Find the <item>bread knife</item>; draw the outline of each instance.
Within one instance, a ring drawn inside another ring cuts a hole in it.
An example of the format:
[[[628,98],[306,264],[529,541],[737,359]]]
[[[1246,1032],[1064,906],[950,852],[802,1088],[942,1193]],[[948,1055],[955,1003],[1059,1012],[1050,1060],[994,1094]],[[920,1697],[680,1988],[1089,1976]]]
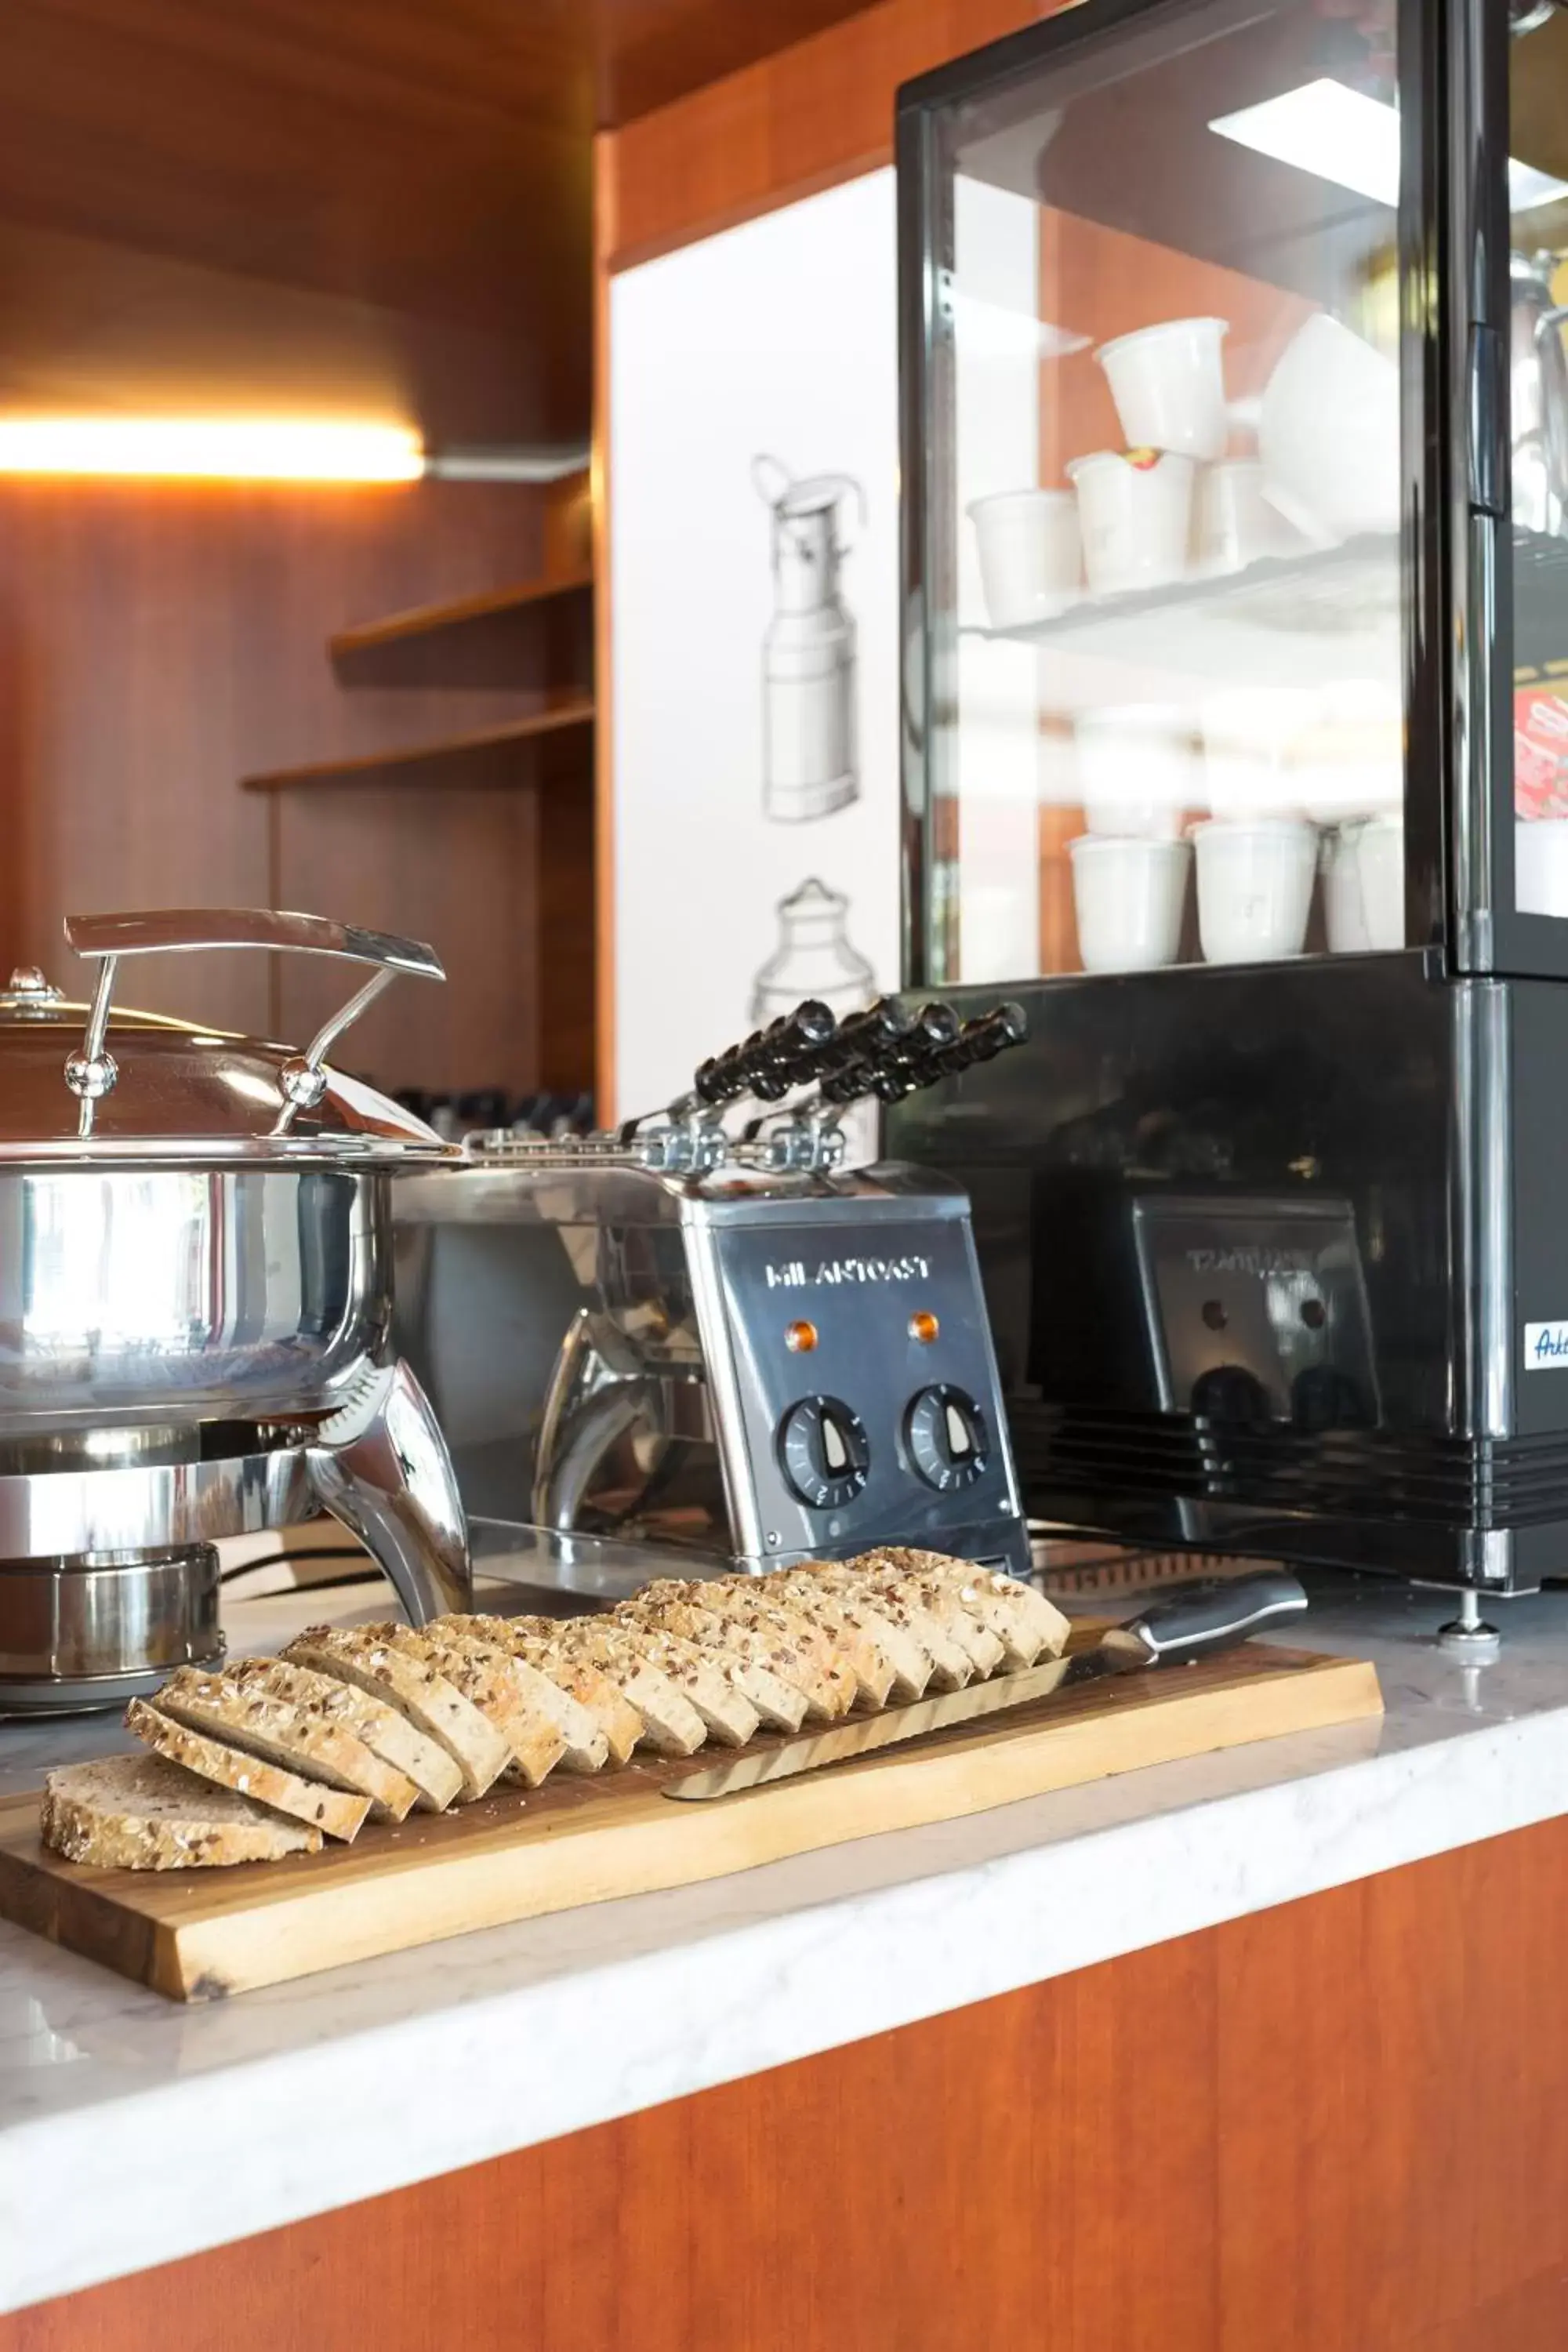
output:
[[[970,1722],[1027,1704],[1100,1677],[1195,1661],[1299,1616],[1309,1605],[1300,1582],[1282,1570],[1268,1570],[1234,1578],[1198,1580],[1172,1589],[1137,1618],[1110,1630],[1094,1648],[786,1741],[668,1781],[662,1794],[674,1800],[700,1801],[732,1795],[831,1764],[848,1760],[952,1725]]]

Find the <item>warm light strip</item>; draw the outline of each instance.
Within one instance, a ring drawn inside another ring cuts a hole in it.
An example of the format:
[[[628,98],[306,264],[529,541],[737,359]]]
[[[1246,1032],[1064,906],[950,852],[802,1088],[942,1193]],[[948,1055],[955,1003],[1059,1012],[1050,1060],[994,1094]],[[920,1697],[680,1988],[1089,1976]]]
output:
[[[1394,108],[1330,78],[1322,78],[1253,106],[1211,121],[1207,127],[1217,134],[1392,208],[1398,205],[1401,144],[1399,116]],[[1510,209],[1515,214],[1534,208],[1568,193],[1568,184],[1513,158],[1509,163]]]
[[[425,456],[416,433],[394,424],[243,416],[34,417],[0,415],[0,474],[123,476],[251,480],[380,483],[415,480],[425,472]]]

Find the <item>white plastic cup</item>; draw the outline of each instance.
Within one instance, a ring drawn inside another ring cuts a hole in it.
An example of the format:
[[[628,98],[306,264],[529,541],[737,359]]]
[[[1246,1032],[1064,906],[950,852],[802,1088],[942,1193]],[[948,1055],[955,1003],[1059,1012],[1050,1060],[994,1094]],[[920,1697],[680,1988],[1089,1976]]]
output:
[[[1194,464],[1188,457],[1165,454],[1149,461],[1105,450],[1071,461],[1067,469],[1077,493],[1086,574],[1092,593],[1106,594],[1167,584],[1184,577],[1187,570]]]
[[[1258,435],[1269,502],[1309,538],[1324,544],[1361,531],[1392,531],[1398,527],[1401,492],[1399,371],[1395,363],[1324,311],[1307,319],[1278,362],[1260,402]]]
[[[1261,559],[1301,551],[1307,544],[1265,494],[1265,471],[1260,460],[1237,458],[1205,467],[1199,475],[1195,492],[1194,555],[1197,570],[1206,576],[1216,577],[1236,572]]]
[[[1515,820],[1516,905],[1519,911],[1558,917],[1568,917],[1568,817]]]
[[[1199,931],[1205,959],[1213,964],[1283,960],[1300,954],[1304,944],[1317,865],[1317,837],[1314,828],[1303,822],[1279,819],[1243,823],[1211,820],[1195,827]]]
[[[1354,858],[1368,948],[1384,950],[1403,948],[1405,943],[1405,834],[1403,817],[1386,814],[1374,816],[1353,831]]]
[[[1357,852],[1358,825],[1348,825],[1323,835],[1322,870],[1327,944],[1335,954],[1368,952],[1373,943],[1367,930]]]
[[[1181,835],[1184,813],[1194,805],[1195,781],[1191,730],[1179,708],[1151,703],[1079,712],[1075,723],[1079,793],[1088,833],[1126,838],[1176,839]]]
[[[1058,615],[1081,591],[1082,556],[1077,500],[1071,491],[1027,488],[976,499],[967,509],[975,529],[982,581],[989,622],[995,629],[1020,626]]]
[[[1228,323],[1212,317],[1167,320],[1122,336],[1100,347],[1095,354],[1107,375],[1128,447],[1152,447],[1205,462],[1221,457],[1228,431],[1221,348]]]
[[[1086,972],[1136,971],[1170,965],[1177,957],[1192,851],[1186,840],[1121,839],[1089,834],[1068,843],[1080,959]]]

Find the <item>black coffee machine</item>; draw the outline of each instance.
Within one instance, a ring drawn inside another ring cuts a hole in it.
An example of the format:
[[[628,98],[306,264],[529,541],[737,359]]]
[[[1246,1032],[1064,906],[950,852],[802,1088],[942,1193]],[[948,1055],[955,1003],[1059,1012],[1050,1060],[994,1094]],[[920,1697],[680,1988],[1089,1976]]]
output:
[[[1391,0],[1348,13],[1321,0],[1089,0],[900,94],[908,982],[1009,991],[1027,1010],[1027,1045],[894,1112],[889,1150],[953,1173],[969,1191],[1026,1508],[1033,1518],[1130,1541],[1347,1565],[1501,1592],[1568,1573],[1568,367],[1562,334],[1568,275],[1568,13],[1495,0]]]

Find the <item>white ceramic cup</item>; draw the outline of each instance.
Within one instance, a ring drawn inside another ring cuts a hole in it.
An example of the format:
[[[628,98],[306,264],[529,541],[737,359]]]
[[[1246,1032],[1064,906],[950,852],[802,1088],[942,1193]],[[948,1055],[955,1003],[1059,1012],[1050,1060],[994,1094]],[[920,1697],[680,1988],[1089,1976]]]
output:
[[[1335,953],[1367,952],[1373,945],[1367,930],[1361,877],[1356,853],[1359,825],[1350,825],[1326,833],[1322,837],[1321,870],[1323,882],[1326,934],[1329,949]]]
[[[1240,571],[1259,559],[1301,551],[1306,542],[1265,495],[1266,471],[1258,459],[1233,459],[1205,467],[1198,477],[1195,498],[1194,557],[1197,570],[1206,576],[1216,577]]]
[[[1100,347],[1095,354],[1107,376],[1128,447],[1153,448],[1206,461],[1220,457],[1228,430],[1221,351],[1228,322],[1209,317],[1166,320],[1122,336]]]
[[[990,625],[997,628],[1018,627],[1058,614],[1081,592],[1082,562],[1078,503],[1072,491],[1028,488],[976,499],[967,509],[976,532],[981,575]]]
[[[1194,465],[1189,457],[1164,454],[1151,461],[1135,461],[1117,452],[1104,450],[1076,459],[1067,468],[1078,496],[1085,569],[1090,592],[1104,594],[1163,585],[1183,578],[1187,569]]]
[[[1328,544],[1360,531],[1391,531],[1398,527],[1401,488],[1399,379],[1397,366],[1326,312],[1316,312],[1306,320],[1279,360],[1261,399],[1258,425],[1259,451],[1266,471],[1266,495],[1278,510],[1309,538]]]
[[[1176,839],[1181,835],[1184,813],[1194,804],[1195,777],[1190,721],[1178,707],[1149,704],[1080,711],[1075,722],[1079,794],[1088,833],[1127,838]]]
[[[1300,954],[1304,943],[1317,866],[1317,835],[1306,822],[1277,819],[1243,823],[1211,820],[1195,828],[1199,930],[1205,959],[1215,964],[1280,960]]]
[[[1393,950],[1405,945],[1405,833],[1403,817],[1384,813],[1353,829],[1353,849],[1367,946],[1373,950]]]
[[[1121,839],[1089,834],[1068,843],[1080,958],[1086,972],[1142,971],[1170,965],[1178,954],[1191,848],[1185,840]]]
[[[1559,917],[1568,916],[1568,817],[1515,820],[1516,905],[1519,911]]]

